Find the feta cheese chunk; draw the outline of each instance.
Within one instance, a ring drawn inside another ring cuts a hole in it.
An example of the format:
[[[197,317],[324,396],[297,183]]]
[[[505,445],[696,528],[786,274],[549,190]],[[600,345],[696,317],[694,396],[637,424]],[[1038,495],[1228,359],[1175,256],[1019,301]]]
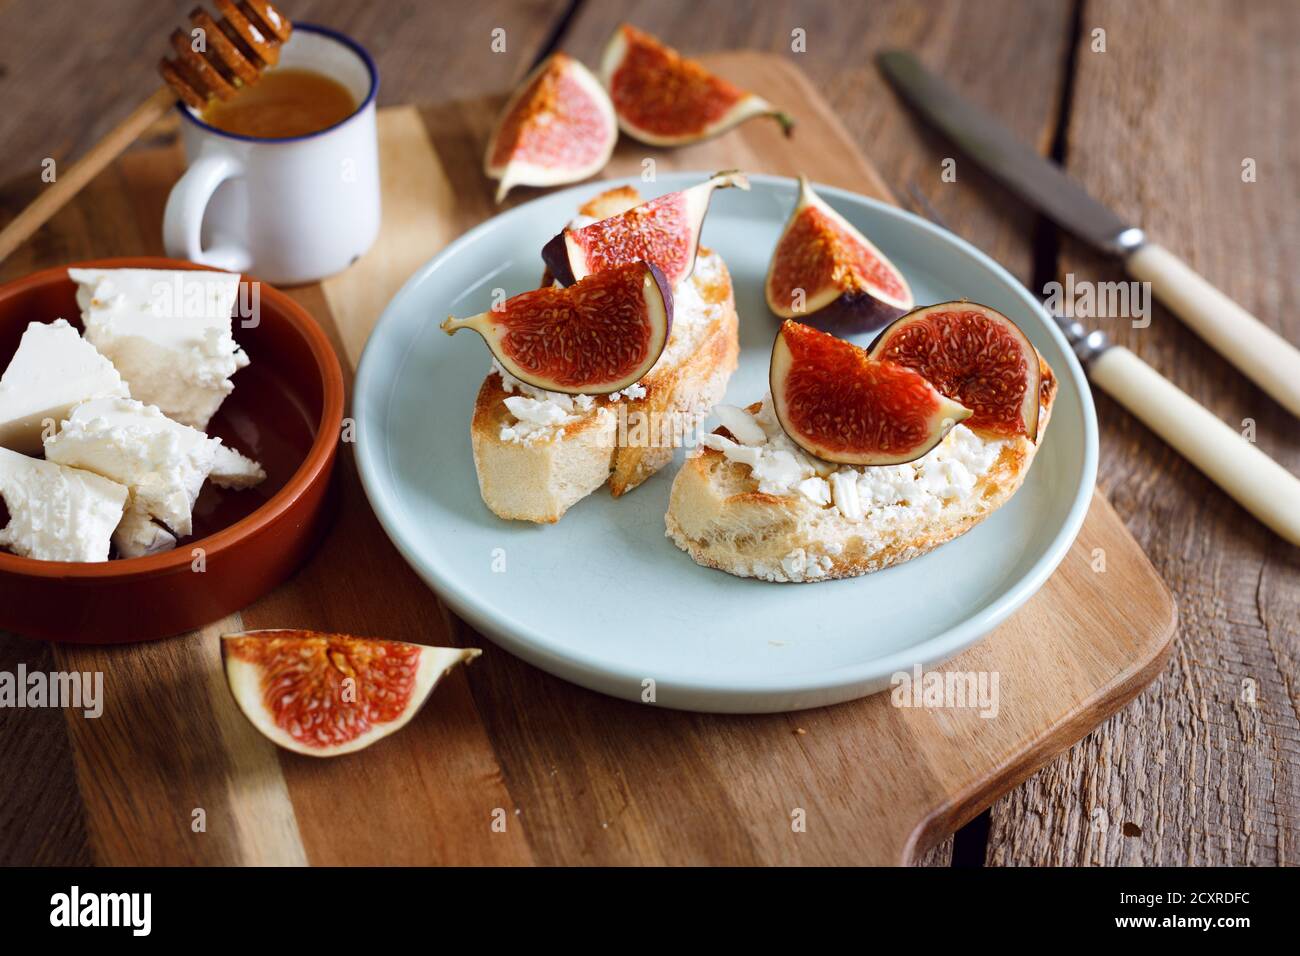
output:
[[[801,481],[796,488],[813,504],[824,507],[832,503],[832,490],[826,479],[815,475]]]
[[[178,537],[192,533],[192,509],[205,480],[215,469],[230,480],[253,483],[250,468],[261,474],[261,468],[241,455],[238,462],[221,453],[221,441],[166,417],[157,407],[126,399],[103,399],[80,404],[57,433],[44,444],[47,460],[86,469],[124,484],[131,492],[131,508],[161,522]]]
[[[232,312],[239,294],[239,275],[206,271],[111,269],[69,269],[69,276],[78,283],[77,301],[81,308],[86,339],[114,364],[135,399],[159,407],[168,418],[204,431],[225,397],[234,389],[229,377],[250,361],[232,338]]]
[[[173,549],[176,545],[177,539],[142,510],[135,506],[128,506],[111,538],[120,556],[124,558],[138,557]]]
[[[830,474],[829,483],[834,503],[844,518],[850,521],[860,521],[864,516],[858,491],[858,474],[856,470],[841,470]]]
[[[41,454],[44,423],[52,421],[54,428],[80,402],[103,397],[128,397],[128,390],[114,366],[89,343],[65,320],[58,319],[51,323],[31,322],[23,334],[17,350],[0,380],[0,446],[31,455]]]
[[[0,494],[10,515],[10,521],[0,532],[0,544],[19,555],[41,560],[99,562],[108,560],[110,539],[122,516],[129,492],[123,485],[89,472],[26,456],[0,447]]]
[[[713,412],[723,427],[729,431],[740,444],[753,446],[767,443],[767,435],[747,410],[732,405],[720,404],[713,407]]]
[[[215,484],[222,488],[236,490],[253,487],[266,479],[266,473],[259,463],[250,459],[224,444],[220,444],[215,450],[213,465],[208,477]]]

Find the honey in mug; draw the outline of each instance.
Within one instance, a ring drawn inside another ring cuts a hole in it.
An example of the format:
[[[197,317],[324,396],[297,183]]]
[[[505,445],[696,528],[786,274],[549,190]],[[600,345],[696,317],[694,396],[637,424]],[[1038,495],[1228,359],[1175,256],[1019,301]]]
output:
[[[349,90],[333,79],[317,71],[295,68],[285,68],[266,72],[257,83],[242,88],[229,100],[215,100],[202,111],[201,118],[209,125],[229,133],[265,139],[277,139],[304,136],[329,128],[350,116],[358,105]]]

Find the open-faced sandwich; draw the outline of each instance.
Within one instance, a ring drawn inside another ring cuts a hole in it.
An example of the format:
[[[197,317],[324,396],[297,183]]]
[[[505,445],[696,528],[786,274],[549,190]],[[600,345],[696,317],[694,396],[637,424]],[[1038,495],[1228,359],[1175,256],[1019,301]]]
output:
[[[782,325],[772,352],[769,395],[745,409],[721,405],[715,410],[723,426],[706,437],[675,478],[666,519],[667,535],[699,564],[742,576],[780,582],[806,582],[862,575],[914,558],[964,533],[1009,500],[1024,479],[1047,426],[1056,389],[1054,374],[1021,331],[1005,315],[964,300],[911,311],[888,326],[868,350],[791,320]]]
[[[604,192],[579,209],[580,217],[544,247],[545,275],[541,288],[511,298],[479,316],[443,322],[448,333],[467,326],[482,335],[495,359],[479,390],[471,424],[473,455],[481,494],[486,505],[501,518],[547,523],[558,521],[567,509],[608,482],[613,496],[626,494],[671,461],[674,448],[682,446],[723,395],[738,356],[737,319],[729,271],[719,254],[699,246],[699,236],[713,189],[748,185],[741,173],[719,173],[702,184],[646,202],[630,186]]]

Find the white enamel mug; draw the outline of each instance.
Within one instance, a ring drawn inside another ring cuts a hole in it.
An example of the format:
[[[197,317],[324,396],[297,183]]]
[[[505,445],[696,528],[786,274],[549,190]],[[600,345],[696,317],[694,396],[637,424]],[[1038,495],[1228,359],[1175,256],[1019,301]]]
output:
[[[180,103],[182,137],[189,167],[171,191],[164,214],[164,242],[168,255],[234,272],[249,273],[276,284],[295,284],[313,281],[340,272],[369,248],[379,231],[381,207],[376,121],[377,70],[369,54],[352,39],[322,26],[295,23],[293,33],[281,51],[279,66],[310,69],[335,79],[351,92],[359,108],[339,123],[308,135],[281,139],[266,139],[230,133],[206,124],[194,110]]]

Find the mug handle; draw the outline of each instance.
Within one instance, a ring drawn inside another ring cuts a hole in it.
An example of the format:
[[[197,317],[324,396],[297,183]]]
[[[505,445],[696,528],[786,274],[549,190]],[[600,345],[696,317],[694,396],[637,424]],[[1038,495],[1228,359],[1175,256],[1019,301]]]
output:
[[[232,155],[221,153],[207,153],[193,162],[171,190],[165,208],[163,230],[165,248],[169,256],[237,273],[247,272],[251,266],[251,255],[247,249],[228,244],[204,250],[201,241],[201,228],[205,211],[215,191],[225,181],[244,174],[243,165]]]

